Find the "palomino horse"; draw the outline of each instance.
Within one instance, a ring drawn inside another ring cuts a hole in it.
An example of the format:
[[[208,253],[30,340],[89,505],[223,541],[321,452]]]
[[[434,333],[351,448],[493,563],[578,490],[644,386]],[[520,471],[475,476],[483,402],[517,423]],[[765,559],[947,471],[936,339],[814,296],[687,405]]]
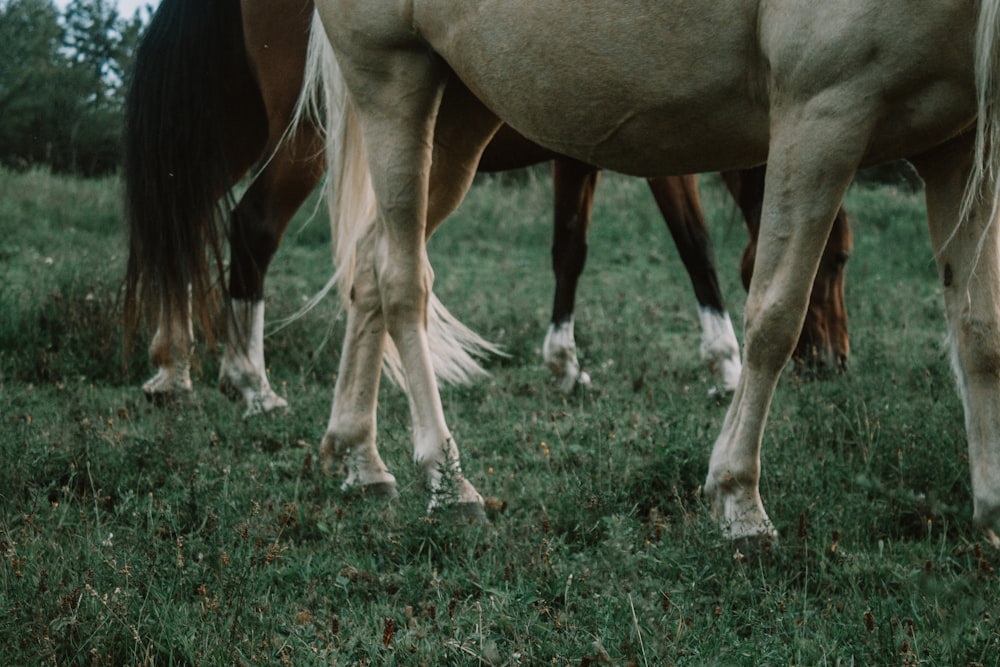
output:
[[[229,218],[230,265],[227,339],[220,370],[220,387],[234,398],[242,398],[249,414],[287,406],[271,388],[265,370],[263,340],[263,284],[266,271],[293,213],[320,179],[323,166],[316,127],[306,119],[293,135],[286,133],[301,85],[312,7],[311,0],[281,4],[230,0],[208,3],[185,0],[163,0],[138,50],[126,111],[126,206],[130,223],[129,307],[148,300],[159,325],[149,352],[158,373],[142,387],[150,398],[190,389],[190,349],[194,339],[186,289],[191,289],[197,316],[205,326],[211,315],[205,295],[212,289],[209,264],[221,262],[226,238],[224,228],[232,185],[258,161],[267,159]],[[590,211],[599,170],[531,143],[507,127],[491,142],[478,168],[498,172],[554,159],[555,231],[552,252],[556,284],[551,323],[543,347],[545,360],[565,390],[573,387],[581,376],[573,333],[573,309],[577,281],[585,262]],[[722,389],[733,391],[740,371],[739,349],[716,277],[710,237],[702,215],[694,176],[651,178],[649,183],[693,284],[702,328],[701,356]],[[819,274],[796,360],[829,360],[842,367],[848,352],[842,263]],[[741,269],[745,276],[752,270],[752,251],[760,209],[762,167],[726,177],[743,191],[734,193],[748,222],[752,238]],[[840,256],[849,251],[849,228],[831,237],[830,249]]]
[[[445,503],[477,511],[483,499],[461,472],[458,448],[446,424],[434,372],[427,307],[432,281],[425,239],[463,199],[480,155],[503,119],[533,142],[588,163],[639,175],[679,174],[768,164],[753,277],[746,306],[743,371],[712,453],[704,491],[727,537],[755,542],[777,535],[759,496],[761,439],[776,383],[790,357],[806,314],[811,286],[838,207],[858,167],[905,156],[924,178],[931,241],[942,281],[951,346],[967,427],[975,520],[996,544],[1000,521],[1000,225],[996,224],[1000,154],[1000,90],[994,81],[1000,64],[1000,0],[857,0],[832,3],[820,0],[678,0],[674,2],[494,0],[318,0],[317,6],[341,74],[328,69],[328,89],[347,98],[340,120],[334,177],[340,180],[341,229],[360,224],[347,337],[323,451],[349,461],[348,485],[393,485],[394,481],[375,448],[375,399],[382,348],[391,336],[403,362],[413,418],[414,456],[431,486],[431,509]],[[350,211],[347,183],[369,189],[375,200]]]

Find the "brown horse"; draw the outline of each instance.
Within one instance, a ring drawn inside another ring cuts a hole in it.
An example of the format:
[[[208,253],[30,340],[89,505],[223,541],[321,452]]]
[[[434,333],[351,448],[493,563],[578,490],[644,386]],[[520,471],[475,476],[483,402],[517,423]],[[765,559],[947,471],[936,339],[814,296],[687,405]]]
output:
[[[482,152],[503,120],[536,143],[588,163],[646,176],[744,168],[768,161],[758,243],[745,315],[744,369],[711,457],[704,491],[728,537],[756,542],[776,535],[759,494],[761,440],[774,389],[802,328],[812,286],[840,203],[858,167],[899,158],[909,158],[924,180],[932,244],[943,286],[952,351],[968,432],[975,520],[996,544],[1000,517],[1000,225],[995,223],[1000,195],[996,175],[1000,165],[1000,0],[855,0],[851,2],[730,0],[651,3],[641,1],[552,3],[535,0],[424,0],[420,2],[317,0],[317,8],[336,56],[327,69],[326,90],[348,103],[331,109],[338,117],[332,176],[359,195],[351,212],[351,198],[338,188],[338,229],[357,240],[347,338],[323,453],[348,458],[350,485],[394,483],[375,447],[375,395],[380,371],[369,362],[392,337],[402,359],[413,417],[414,455],[431,485],[431,509],[443,503],[478,511],[483,499],[460,471],[458,448],[445,421],[434,372],[427,304],[433,281],[424,246],[428,236],[462,200]]]
[[[227,339],[220,370],[220,387],[234,398],[242,398],[249,414],[285,407],[286,401],[272,390],[266,375],[263,347],[263,278],[291,217],[318,182],[323,168],[317,129],[306,121],[290,136],[287,130],[301,85],[312,0],[282,4],[229,0],[212,3],[164,0],[154,17],[138,51],[127,104],[126,206],[132,231],[129,269],[130,307],[147,300],[158,327],[149,352],[158,373],[142,387],[149,398],[191,389],[189,352],[194,338],[187,297],[172,296],[190,289],[203,325],[209,319],[210,262],[222,263],[228,216],[230,256],[227,306]],[[551,322],[543,348],[545,360],[563,388],[570,389],[582,378],[572,327],[576,285],[586,259],[588,226],[599,170],[540,147],[506,127],[492,140],[479,165],[480,170],[501,171],[553,160],[555,227],[552,256],[556,280]],[[716,277],[711,242],[702,214],[694,176],[649,179],[650,186],[693,284],[702,326],[701,356],[721,389],[735,389],[740,369],[738,346]],[[841,368],[847,360],[848,340],[843,294],[843,263],[818,273],[814,295],[795,359],[828,361]],[[730,181],[744,184],[738,199],[752,233],[741,271],[749,275],[760,207],[762,168],[734,174]],[[263,160],[246,193],[229,215],[232,184]],[[830,248],[850,249],[847,222],[831,239]]]

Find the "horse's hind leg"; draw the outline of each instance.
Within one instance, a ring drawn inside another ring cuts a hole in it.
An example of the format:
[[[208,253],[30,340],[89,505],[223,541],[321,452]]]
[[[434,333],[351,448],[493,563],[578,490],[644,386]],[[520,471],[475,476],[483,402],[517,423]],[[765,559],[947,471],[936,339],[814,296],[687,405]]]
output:
[[[272,390],[266,374],[263,337],[264,317],[264,281],[267,270],[291,218],[319,180],[322,160],[318,138],[312,128],[302,128],[299,133],[265,154],[268,163],[257,177],[232,214],[231,253],[227,339],[219,374],[220,389],[235,399],[243,399],[248,415],[286,408],[287,402]]]
[[[230,108],[231,124],[242,123],[245,127],[227,134],[227,154],[238,154],[249,137],[260,138],[255,157],[262,156],[263,165],[231,216],[231,259],[227,316],[227,340],[219,375],[220,388],[234,399],[243,399],[247,415],[288,407],[286,401],[273,391],[267,379],[263,345],[264,303],[264,277],[290,219],[321,177],[323,166],[321,139],[312,125],[304,124],[291,133],[287,130],[302,83],[306,55],[305,38],[310,28],[312,3],[300,0],[297,7],[288,6],[277,12],[272,4],[256,0],[245,0],[241,3],[245,54],[257,86],[253,92],[260,112],[250,114],[246,105],[231,104]]]
[[[591,381],[587,373],[581,371],[576,352],[574,333],[574,307],[577,284],[584,267],[588,250],[587,240],[593,200],[599,174],[598,168],[567,158],[553,160],[554,230],[552,250],[552,264],[556,280],[552,316],[543,346],[543,358],[563,391],[571,391],[578,384],[587,385]]]
[[[373,264],[374,234],[369,233],[359,243],[357,250],[357,269],[353,278],[343,346],[330,417],[321,446],[321,454],[328,473],[334,461],[343,461],[346,467],[346,476],[341,488],[346,491],[355,489],[382,496],[395,496],[397,482],[379,455],[376,440],[376,413],[380,372],[386,340],[386,329]]]
[[[438,220],[449,210],[446,201],[458,202],[472,180],[479,154],[499,123],[494,122],[484,136],[477,136],[475,150],[466,150],[472,139],[435,142],[434,119],[447,123],[445,129],[461,135],[463,127],[476,133],[476,124],[463,119],[460,108],[453,117],[441,102],[448,72],[421,48],[399,50],[379,45],[397,45],[409,37],[409,25],[403,16],[395,24],[381,16],[376,24],[367,23],[364,13],[339,4],[322,15],[333,46],[342,48],[336,54],[364,135],[377,210],[369,267],[359,264],[356,271],[370,271],[379,298],[365,310],[382,320],[365,320],[359,307],[356,330],[364,332],[363,322],[373,322],[367,342],[347,353],[355,357],[345,361],[358,371],[361,381],[355,384],[370,392],[378,388],[379,365],[359,363],[382,345],[387,331],[399,350],[413,422],[414,460],[424,471],[432,493],[428,511],[447,506],[482,514],[483,502],[476,488],[462,475],[458,449],[446,425],[431,358],[427,326],[427,312],[432,276],[426,254],[426,237]],[[338,379],[331,424],[355,422],[374,429],[374,416],[366,406],[352,406],[346,392],[353,388]],[[429,193],[433,148],[455,147],[435,161],[437,174],[445,164],[462,184],[434,179],[443,189]],[[340,448],[345,454],[366,443],[341,441]],[[363,45],[351,41],[358,31],[369,34]],[[325,443],[338,436],[328,432]]]
[[[699,316],[702,330],[701,359],[723,391],[730,392],[735,390],[741,370],[740,349],[729,314],[725,307],[717,276],[712,242],[703,216],[698,189],[697,175],[689,175],[652,179],[647,181],[673,238],[690,279],[699,305]]]
[[[930,232],[940,278],[943,284],[952,363],[964,408],[974,504],[974,521],[984,528],[994,545],[1000,546],[1000,433],[1000,226],[995,218],[991,220],[992,191],[981,197],[969,220],[957,222],[961,200],[970,166],[973,147],[972,137],[968,135],[913,161],[924,180]]]
[[[168,314],[161,310],[156,330],[149,348],[149,359],[157,368],[155,375],[143,384],[142,390],[148,401],[159,404],[192,392],[192,383],[190,375],[191,357],[194,338],[191,312],[190,297],[188,297],[186,307],[180,307],[181,313]]]

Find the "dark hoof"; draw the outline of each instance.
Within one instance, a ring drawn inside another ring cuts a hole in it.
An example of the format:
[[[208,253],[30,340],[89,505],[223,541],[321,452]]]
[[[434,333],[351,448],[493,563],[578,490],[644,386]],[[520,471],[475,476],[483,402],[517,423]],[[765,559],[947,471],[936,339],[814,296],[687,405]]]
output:
[[[375,498],[386,500],[391,500],[397,498],[399,494],[396,484],[388,482],[382,482],[365,486],[360,489],[362,494]]]
[[[228,378],[223,377],[219,379],[218,388],[220,393],[230,401],[234,403],[243,401],[243,396],[239,389]]]
[[[395,483],[391,482],[381,482],[365,485],[351,485],[341,486],[341,491],[345,497],[369,497],[380,500],[391,500],[397,498],[399,494]]]
[[[436,507],[433,511],[432,516],[440,521],[464,525],[489,525],[490,523],[483,504],[476,502],[467,502],[463,503],[456,503],[441,507]]]
[[[191,400],[191,392],[156,392],[143,390],[143,394],[148,402],[158,408],[163,408],[174,407],[188,404]]]

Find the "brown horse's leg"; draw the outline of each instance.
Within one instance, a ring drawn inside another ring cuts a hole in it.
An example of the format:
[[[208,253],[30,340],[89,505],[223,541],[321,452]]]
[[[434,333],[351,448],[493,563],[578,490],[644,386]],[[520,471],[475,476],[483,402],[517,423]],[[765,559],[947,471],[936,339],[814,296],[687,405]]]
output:
[[[952,363],[964,409],[974,505],[973,519],[983,529],[992,545],[1000,546],[1000,431],[1000,310],[1000,223],[992,216],[993,194],[989,189],[977,199],[973,210],[966,220],[959,220],[959,212],[974,152],[974,133],[970,133],[912,161],[924,180],[931,240],[944,294]]]
[[[197,60],[197,66],[211,69],[191,76],[180,63],[168,68],[140,68],[132,89],[170,91],[161,97],[140,95],[130,106],[130,113],[160,118],[152,138],[143,136],[137,128],[147,127],[141,117],[128,117],[129,143],[163,143],[164,132],[189,138],[177,140],[191,150],[181,165],[173,152],[173,162],[160,162],[157,155],[134,155],[134,161],[143,165],[140,171],[128,175],[131,190],[145,192],[153,181],[170,184],[152,189],[168,195],[169,202],[151,201],[146,206],[157,211],[144,214],[156,219],[166,207],[184,212],[146,225],[160,228],[157,233],[180,238],[199,238],[198,228],[214,229],[217,203],[259,157],[267,139],[265,108],[239,38],[238,13],[226,14],[221,27],[225,30]],[[188,283],[184,296],[161,305],[156,330],[148,353],[157,373],[142,386],[148,399],[157,400],[191,390],[190,357],[193,345],[192,297],[205,299],[196,286]],[[186,25],[180,20],[166,22],[143,39],[177,44]],[[195,111],[182,101],[181,85],[171,77],[183,71],[182,82],[195,81],[201,106]],[[208,319],[206,305],[196,304],[195,312],[204,324]],[[204,247],[186,249],[188,254],[205,253]],[[152,114],[148,98],[161,102]],[[194,277],[195,284],[210,283],[205,277]],[[208,122],[203,116],[207,107],[214,122]],[[167,17],[158,13],[153,22],[162,22]],[[163,60],[162,47],[152,53]],[[212,82],[225,81],[224,87]]]
[[[292,143],[282,143],[271,155],[269,163],[256,179],[231,215],[231,256],[227,340],[219,375],[220,388],[233,399],[243,399],[248,415],[287,407],[287,403],[271,389],[266,374],[263,345],[264,307],[264,279],[271,260],[294,213],[316,185],[321,177],[322,154],[318,148],[318,139],[311,128],[303,128]],[[310,155],[312,159],[296,159],[295,155]]]
[[[303,1],[298,11],[275,10],[273,4],[257,0],[242,2],[245,51],[259,89],[266,116],[267,143],[261,152],[265,164],[231,215],[231,250],[227,342],[220,370],[220,386],[229,396],[245,401],[248,415],[287,407],[285,400],[273,392],[267,379],[263,351],[264,277],[292,216],[319,181],[323,167],[321,139],[313,126],[301,126],[295,133],[285,136],[301,86],[312,3]],[[244,137],[234,133],[227,138],[234,151]]]
[[[574,307],[577,284],[585,265],[588,248],[587,241],[594,195],[599,175],[597,168],[572,159],[562,158],[553,160],[554,230],[551,252],[555,283],[554,299],[551,321],[543,345],[543,358],[564,391],[570,391],[578,384],[589,384],[589,376],[581,371],[577,357],[574,335]]]
[[[699,305],[699,315],[702,329],[701,358],[723,391],[730,392],[734,391],[739,378],[741,367],[739,345],[719,287],[711,238],[705,222],[699,197],[697,177],[693,175],[648,179],[649,186],[673,238],[690,279]]]
[[[845,278],[846,264],[853,247],[853,239],[846,211],[841,206],[834,222],[814,284],[806,319],[801,336],[793,353],[793,358],[798,368],[846,370],[849,352],[849,337],[845,293]],[[723,179],[742,212],[750,237],[742,255],[740,266],[741,278],[745,288],[749,289],[754,267],[762,204],[766,166],[760,166],[755,168],[723,174]]]

